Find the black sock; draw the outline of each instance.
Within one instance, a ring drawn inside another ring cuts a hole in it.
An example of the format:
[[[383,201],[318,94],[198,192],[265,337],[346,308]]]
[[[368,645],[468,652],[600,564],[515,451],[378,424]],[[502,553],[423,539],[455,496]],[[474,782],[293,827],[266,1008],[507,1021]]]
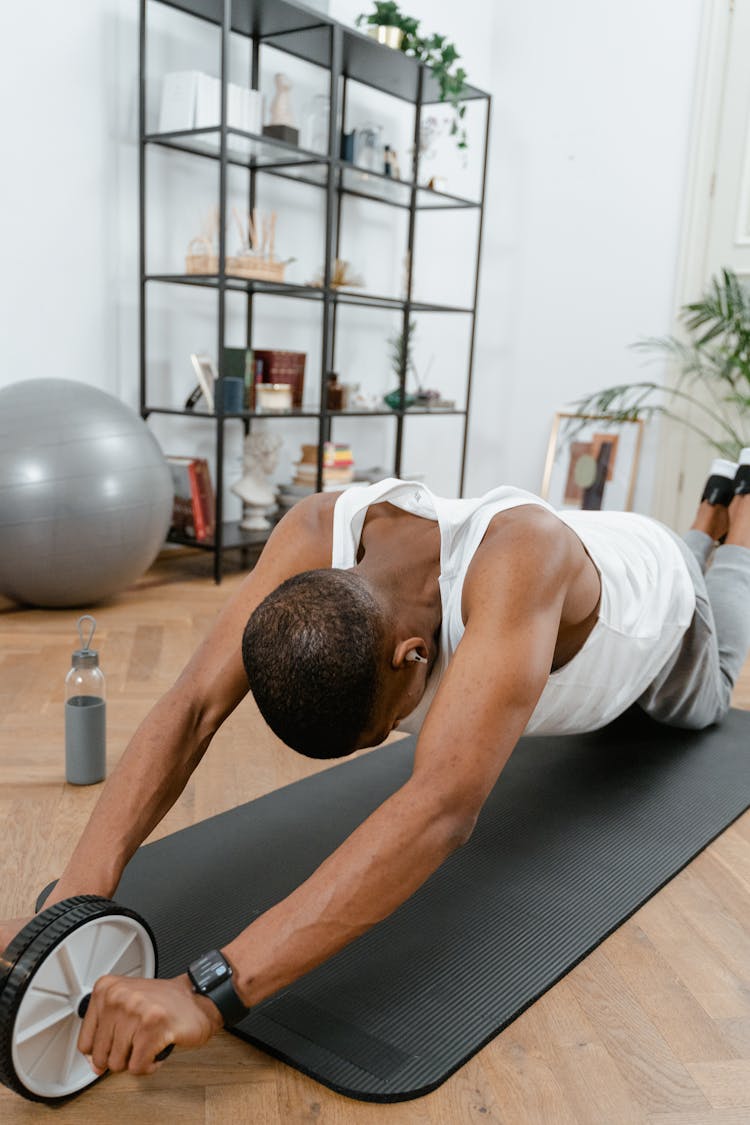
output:
[[[716,474],[709,477],[700,501],[708,501],[710,504],[728,506],[736,492],[737,477],[733,480],[724,476]],[[750,491],[750,481],[747,489]],[[750,469],[750,465],[744,467]]]
[[[742,495],[750,493],[750,464],[741,464],[738,468],[735,478],[734,485],[734,491],[735,495]]]

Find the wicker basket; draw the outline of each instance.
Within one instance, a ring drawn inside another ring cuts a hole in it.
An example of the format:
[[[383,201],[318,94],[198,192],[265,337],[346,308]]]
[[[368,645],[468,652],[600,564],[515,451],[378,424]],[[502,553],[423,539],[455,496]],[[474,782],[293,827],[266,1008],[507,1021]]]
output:
[[[239,255],[226,257],[226,276],[274,282],[283,282],[287,263],[251,255]],[[219,258],[206,243],[204,239],[196,238],[189,244],[186,259],[186,274],[216,276],[219,271]]]
[[[228,257],[226,261],[226,274],[243,278],[276,282],[284,282],[286,263],[249,255]]]
[[[211,275],[218,273],[218,256],[212,252],[212,248],[210,240],[204,237],[196,237],[189,242],[186,258],[186,275]]]

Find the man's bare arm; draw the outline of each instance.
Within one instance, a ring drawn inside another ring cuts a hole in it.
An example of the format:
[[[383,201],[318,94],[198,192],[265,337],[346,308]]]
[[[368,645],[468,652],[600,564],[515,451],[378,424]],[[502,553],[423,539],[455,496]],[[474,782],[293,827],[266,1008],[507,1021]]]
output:
[[[239,989],[246,1003],[252,1005],[287,985],[362,934],[404,902],[470,834],[480,810],[525,727],[550,673],[568,575],[565,551],[559,549],[559,536],[533,532],[522,543],[516,538],[504,557],[495,556],[485,576],[479,566],[470,596],[467,627],[431,709],[418,743],[414,771],[409,781],[371,815],[295,892],[261,916],[224,949],[235,970]],[[502,566],[502,584],[498,580],[497,565]]]
[[[173,686],[153,708],[134,735],[103,790],[77,846],[48,904],[78,893],[113,894],[128,859],[176,801],[208,747],[216,731],[247,693],[248,687],[241,657],[241,637],[249,615],[266,595],[288,577],[308,569],[331,566],[331,498],[315,496],[294,507],[273,532],[257,564],[221,612],[211,630]]]

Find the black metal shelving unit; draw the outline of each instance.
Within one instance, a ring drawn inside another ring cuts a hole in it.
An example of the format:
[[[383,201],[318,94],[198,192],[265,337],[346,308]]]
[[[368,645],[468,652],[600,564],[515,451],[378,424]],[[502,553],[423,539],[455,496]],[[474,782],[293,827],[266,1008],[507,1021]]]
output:
[[[439,102],[439,87],[428,69],[402,53],[377,44],[374,39],[287,0],[140,0],[139,103],[140,408],[143,419],[155,414],[201,418],[215,426],[216,533],[213,540],[200,543],[175,537],[170,538],[214,553],[214,580],[221,581],[223,553],[228,550],[260,548],[268,535],[244,531],[236,523],[223,520],[224,426],[239,421],[247,433],[255,417],[318,418],[318,490],[322,487],[323,443],[330,438],[333,419],[350,417],[394,417],[396,428],[393,475],[400,476],[405,420],[411,416],[457,416],[463,418],[460,489],[463,495],[475,338],[478,285],[482,239],[491,101],[490,95],[467,84],[463,99],[486,101],[480,198],[474,201],[419,185],[419,140],[422,107]],[[322,324],[321,386],[318,410],[300,409],[275,415],[250,411],[227,413],[218,400],[215,413],[188,411],[157,405],[149,395],[146,352],[147,326],[147,287],[160,284],[196,286],[216,290],[218,305],[217,353],[220,377],[225,335],[226,293],[243,292],[247,294],[246,347],[252,347],[253,299],[256,294],[309,300],[320,304]],[[471,325],[464,409],[428,410],[405,407],[406,369],[400,375],[401,409],[327,411],[325,389],[326,373],[333,370],[338,306],[390,309],[401,313],[405,332],[413,312],[469,316]],[[244,280],[226,273],[227,167],[240,166],[249,170],[249,210],[255,205],[256,179],[259,174],[291,179],[325,191],[325,250],[322,286]],[[150,146],[191,154],[219,163],[219,252],[218,275],[148,274],[146,263],[146,153]],[[325,155],[227,126],[227,92],[231,34],[246,36],[252,41],[249,86],[259,88],[261,43],[328,70],[329,132]],[[165,6],[209,22],[220,30],[221,123],[217,127],[161,133],[147,133],[147,13],[150,3]],[[331,287],[331,274],[340,243],[342,201],[347,195],[374,201],[408,211],[406,296],[403,300]],[[479,213],[472,301],[467,307],[423,303],[412,298],[416,218],[420,211],[471,208]],[[349,80],[399,98],[414,107],[414,136],[411,178],[405,181],[363,170],[339,157]]]

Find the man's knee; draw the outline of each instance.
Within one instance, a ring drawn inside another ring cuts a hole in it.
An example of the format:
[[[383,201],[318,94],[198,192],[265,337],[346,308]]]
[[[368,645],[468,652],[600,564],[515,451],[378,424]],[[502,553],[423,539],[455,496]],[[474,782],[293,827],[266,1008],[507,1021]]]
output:
[[[731,706],[731,688],[726,684],[726,690],[722,690],[710,700],[697,700],[687,705],[683,702],[678,705],[665,704],[649,707],[646,712],[656,721],[664,725],[680,729],[698,731],[720,724],[726,716]]]

